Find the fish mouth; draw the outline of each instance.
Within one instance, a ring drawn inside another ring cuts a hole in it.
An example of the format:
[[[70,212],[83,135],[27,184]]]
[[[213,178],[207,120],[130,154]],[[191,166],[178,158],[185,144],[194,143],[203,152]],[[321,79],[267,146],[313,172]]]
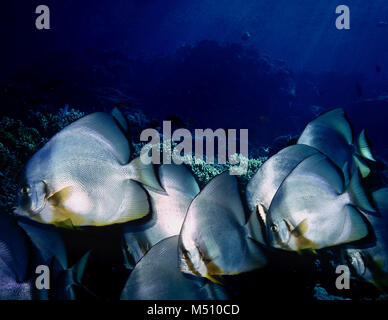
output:
[[[35,187],[33,192],[31,192],[30,197],[30,205],[29,210],[27,210],[30,215],[31,216],[35,216],[39,214],[45,207],[48,201],[47,194],[47,185],[45,181],[41,180],[41,181],[35,183]],[[38,192],[38,190],[40,191],[42,192]]]
[[[291,232],[282,232],[281,234],[279,229],[278,233],[272,233],[272,237],[275,248],[276,247],[283,250],[292,251],[290,244],[292,236]],[[289,229],[290,223],[285,219],[283,219],[283,221],[287,229],[288,231]],[[280,224],[279,222],[279,224],[278,227]]]
[[[32,206],[31,204],[30,210],[28,210],[32,217],[37,215],[43,210],[47,203],[47,199],[45,197],[43,200],[39,201],[39,199],[37,193],[34,193],[34,201],[32,201]]]
[[[291,239],[292,231],[294,228],[290,222],[286,219],[283,219],[283,223],[284,222],[286,226],[289,231],[287,234],[288,235],[287,239],[288,240],[284,243],[288,245]]]

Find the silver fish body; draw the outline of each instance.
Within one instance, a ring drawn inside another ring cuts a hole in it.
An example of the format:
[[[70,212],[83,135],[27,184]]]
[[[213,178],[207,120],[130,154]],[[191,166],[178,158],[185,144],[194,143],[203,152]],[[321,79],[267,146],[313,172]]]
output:
[[[324,154],[315,154],[302,161],[283,182],[273,199],[267,215],[267,238],[271,246],[292,251],[298,251],[304,249],[317,249],[355,241],[365,237],[368,233],[367,227],[361,213],[355,208],[358,206],[368,210],[373,210],[360,184],[359,176],[355,175],[346,189],[342,172]]]
[[[129,143],[111,115],[104,113],[94,113],[80,119],[63,129],[48,141],[28,162],[25,168],[19,196],[19,205],[15,213],[26,216],[41,223],[58,224],[67,222],[75,226],[84,226],[89,225],[98,226],[129,221],[143,217],[149,213],[149,205],[145,191],[134,179],[156,188],[160,188],[153,171],[152,165],[145,165],[137,158],[128,165],[129,153]]]
[[[307,145],[315,148],[324,154],[338,166],[344,173],[347,179],[351,176],[359,169],[364,178],[370,173],[370,170],[365,162],[365,159],[375,161],[373,157],[364,131],[362,131],[356,142],[353,141],[353,134],[351,126],[342,108],[338,108],[324,113],[309,123],[304,130],[296,143]]]
[[[366,217],[373,231],[374,240],[361,246],[353,246],[345,249],[345,254],[346,262],[350,264],[356,276],[374,284],[378,288],[382,291],[388,292],[388,188],[384,188],[374,192],[372,196],[374,203],[379,213],[374,215],[368,214]]]
[[[207,278],[213,281],[218,282],[215,278],[224,275],[231,275],[249,271],[263,267],[267,261],[263,251],[254,240],[250,237],[250,233],[246,225],[246,219],[240,196],[236,179],[228,174],[228,172],[224,172],[211,180],[193,201],[190,206],[183,224],[179,240],[179,257],[180,269],[184,272]]]
[[[147,220],[142,222],[141,224],[137,223],[123,225],[123,235],[128,254],[130,254],[132,263],[137,263],[144,254],[154,245],[164,239],[179,234],[184,219],[191,202],[200,191],[198,184],[186,165],[164,164],[159,167],[158,172],[158,177],[164,192],[154,190],[146,186],[145,188],[148,194],[151,206],[151,212]]]
[[[179,270],[178,263],[178,236],[174,236],[169,238],[165,239],[153,246],[139,262],[131,273],[125,285],[121,295],[121,300],[198,300],[227,299],[228,297],[223,288],[205,279],[186,275]]]
[[[306,145],[299,144],[301,145],[293,145],[283,149],[268,159],[258,170],[248,183],[246,190],[246,196],[247,204],[251,214],[259,213],[263,221],[265,222],[265,216],[271,204],[272,200],[281,184],[297,165],[306,158],[319,152],[315,149]]]

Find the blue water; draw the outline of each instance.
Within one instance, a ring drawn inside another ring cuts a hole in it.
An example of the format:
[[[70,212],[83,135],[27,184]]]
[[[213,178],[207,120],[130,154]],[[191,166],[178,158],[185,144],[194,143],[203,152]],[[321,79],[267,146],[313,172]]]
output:
[[[384,153],[388,144],[382,136],[384,132],[387,102],[382,96],[388,95],[388,26],[380,27],[376,24],[388,21],[388,7],[384,0],[364,1],[327,0],[318,2],[313,0],[271,0],[223,1],[210,0],[198,1],[180,0],[130,1],[118,0],[113,3],[100,0],[88,1],[43,1],[51,9],[51,30],[36,30],[35,25],[35,3],[4,0],[0,3],[2,48],[0,69],[3,89],[1,95],[2,113],[14,114],[30,108],[40,108],[45,104],[58,109],[66,104],[85,110],[110,109],[115,100],[129,101],[148,115],[162,121],[172,112],[197,127],[249,128],[251,144],[269,144],[280,135],[296,135],[311,118],[324,110],[340,106],[346,109],[357,130],[365,126],[378,151]],[[340,3],[350,7],[350,30],[336,30],[335,25],[335,9]],[[258,56],[269,62],[269,70],[253,65]],[[241,40],[246,31],[252,35],[248,40]],[[53,81],[61,81],[55,88],[49,87]],[[101,98],[101,92],[110,99]],[[201,41],[213,41],[201,45]]]
[[[388,111],[388,6],[386,0],[204,0],[200,1],[186,0],[82,0],[54,0],[30,1],[0,0],[0,7],[0,114],[27,121],[28,111],[46,110],[55,111],[66,106],[87,112],[108,111],[117,103],[128,105],[131,110],[141,110],[145,117],[160,125],[162,120],[177,119],[176,127],[249,129],[249,148],[253,153],[263,147],[276,148],[279,141],[298,136],[309,121],[324,111],[332,108],[343,107],[354,126],[355,134],[366,128],[378,160],[388,161],[388,140],[386,134]],[[115,286],[120,282],[121,270],[112,272],[111,265],[122,265],[119,232],[112,226],[109,243],[94,230],[76,236],[66,230],[78,256],[89,248],[96,248],[97,261],[106,263],[101,270],[115,274],[109,278],[99,277],[104,272],[92,270],[92,279],[99,279],[101,285],[91,284],[91,289],[106,288],[100,292],[110,298],[118,298],[119,292]],[[290,284],[284,294],[312,291],[305,276],[312,272],[303,265],[297,274],[277,274],[276,268],[272,271],[276,278],[268,280],[267,288],[273,288],[273,297],[279,297],[278,288],[284,283]],[[51,13],[51,30],[37,30],[35,26],[35,9],[38,4],[48,5]],[[350,30],[337,30],[335,8],[342,3],[350,7]],[[256,291],[257,281],[248,281],[253,287],[251,292]],[[240,280],[229,279],[236,286]],[[326,283],[335,284],[331,277]],[[244,40],[247,31],[251,36]]]

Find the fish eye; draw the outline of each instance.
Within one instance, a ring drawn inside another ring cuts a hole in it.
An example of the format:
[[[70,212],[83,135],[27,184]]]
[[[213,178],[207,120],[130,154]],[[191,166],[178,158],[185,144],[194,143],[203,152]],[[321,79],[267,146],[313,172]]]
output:
[[[30,193],[31,189],[29,185],[24,185],[26,186],[22,186],[20,190],[20,193],[23,195],[28,195],[26,194]]]
[[[273,232],[277,232],[278,230],[278,229],[277,225],[273,224],[270,226],[270,230]]]

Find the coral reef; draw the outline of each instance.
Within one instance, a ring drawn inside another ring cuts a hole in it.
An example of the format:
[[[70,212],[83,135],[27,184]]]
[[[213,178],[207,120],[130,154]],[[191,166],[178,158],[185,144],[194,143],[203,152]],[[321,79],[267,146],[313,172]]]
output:
[[[3,117],[0,121],[0,183],[1,187],[0,198],[0,208],[2,212],[12,212],[12,208],[15,204],[18,184],[18,177],[24,165],[34,152],[35,152],[52,136],[61,129],[85,114],[75,109],[66,110],[66,109],[60,109],[57,113],[31,112],[27,120],[30,124],[29,126],[20,120],[16,120],[8,117]]]

